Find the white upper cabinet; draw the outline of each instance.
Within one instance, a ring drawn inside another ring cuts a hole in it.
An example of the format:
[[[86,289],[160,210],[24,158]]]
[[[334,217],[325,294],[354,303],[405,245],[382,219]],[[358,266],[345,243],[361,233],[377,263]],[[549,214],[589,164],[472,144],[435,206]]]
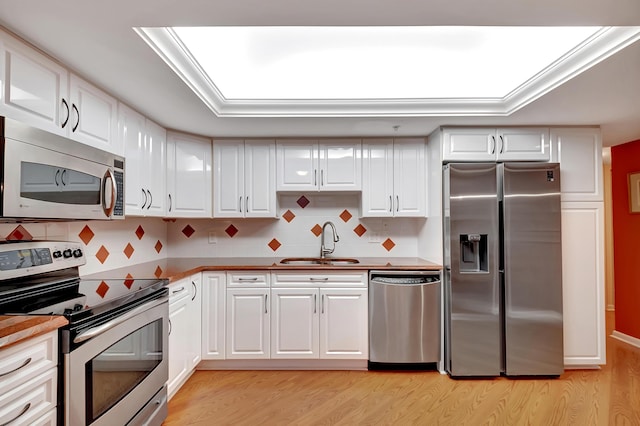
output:
[[[165,215],[166,179],[166,130],[124,105],[119,104],[119,138],[123,141],[125,148],[125,176],[125,191],[126,215],[151,216],[161,216]]]
[[[118,123],[117,100],[75,75],[48,57],[4,33],[0,33],[2,45],[2,59],[3,65],[0,77],[3,83],[2,101],[0,111],[3,115],[37,127],[119,155],[124,155],[124,146],[118,135]]]
[[[561,166],[561,181],[562,201],[603,201],[602,151],[601,133],[599,128],[553,128],[551,132],[551,138],[554,149],[553,161],[559,162]]]
[[[277,142],[277,159],[278,163],[277,186],[277,191],[361,191],[361,141],[350,139],[324,139],[320,142],[313,140],[290,140]]]
[[[275,140],[215,140],[213,145],[214,187],[213,216],[222,218],[239,217],[276,217],[277,213],[276,205],[275,172]]]
[[[549,162],[550,155],[549,128],[443,128],[443,160],[452,162],[459,161],[489,162],[494,161],[540,161]]]
[[[425,140],[420,138],[394,139],[363,140],[363,174],[362,217],[398,217],[403,216],[410,217],[426,217],[426,172],[427,164],[425,156]]]
[[[211,217],[212,183],[211,169],[212,153],[211,140],[174,132],[167,132],[167,217]]]
[[[117,135],[117,100],[75,75],[70,74],[70,83],[71,115],[69,127],[70,137],[78,141],[110,152],[123,153],[123,145]]]

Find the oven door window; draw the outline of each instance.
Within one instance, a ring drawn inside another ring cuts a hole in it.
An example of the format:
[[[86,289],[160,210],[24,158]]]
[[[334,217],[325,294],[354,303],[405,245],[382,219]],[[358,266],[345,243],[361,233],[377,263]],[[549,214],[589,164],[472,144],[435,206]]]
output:
[[[32,162],[21,162],[20,196],[24,198],[55,203],[77,205],[99,205],[101,201],[101,178],[82,172],[73,169]]]
[[[87,424],[90,424],[123,398],[150,374],[161,362],[163,358],[162,347],[162,319],[158,319],[131,333],[96,356],[86,364],[87,410]]]

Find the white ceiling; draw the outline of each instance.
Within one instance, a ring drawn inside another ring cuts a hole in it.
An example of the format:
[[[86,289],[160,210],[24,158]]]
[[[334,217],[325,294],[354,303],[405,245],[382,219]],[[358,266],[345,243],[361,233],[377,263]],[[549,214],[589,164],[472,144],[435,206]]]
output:
[[[518,0],[495,0],[488,2],[473,0],[413,0],[401,3],[384,0],[325,0],[321,1],[259,0],[135,0],[113,0],[100,2],[83,0],[0,0],[0,24],[58,59],[77,73],[96,84],[165,127],[210,136],[355,136],[426,135],[439,125],[448,124],[483,125],[602,125],[604,145],[615,145],[640,138],[640,41],[634,44],[535,101],[508,117],[447,117],[324,118],[217,118],[145,43],[131,28],[143,26],[246,25],[591,25],[599,26],[640,25],[640,1],[634,0]],[[468,65],[472,67],[499,67],[508,57],[499,57]],[[447,66],[434,57],[431,66]],[[394,58],[382,58],[392,63]]]

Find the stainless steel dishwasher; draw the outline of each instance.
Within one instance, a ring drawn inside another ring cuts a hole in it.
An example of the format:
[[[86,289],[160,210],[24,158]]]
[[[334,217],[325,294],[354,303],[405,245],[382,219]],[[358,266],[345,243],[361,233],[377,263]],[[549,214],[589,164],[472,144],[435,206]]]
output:
[[[369,369],[395,367],[419,368],[428,363],[437,363],[440,359],[440,298],[441,284],[439,271],[370,271],[369,278]]]

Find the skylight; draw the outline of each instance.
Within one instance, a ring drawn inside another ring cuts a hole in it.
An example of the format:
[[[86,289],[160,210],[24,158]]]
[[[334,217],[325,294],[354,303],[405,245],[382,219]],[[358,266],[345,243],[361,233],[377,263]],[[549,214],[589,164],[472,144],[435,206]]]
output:
[[[455,27],[199,27],[141,28],[135,29],[218,116],[433,115],[457,114],[470,115],[507,115],[639,38],[640,28],[564,27]]]

